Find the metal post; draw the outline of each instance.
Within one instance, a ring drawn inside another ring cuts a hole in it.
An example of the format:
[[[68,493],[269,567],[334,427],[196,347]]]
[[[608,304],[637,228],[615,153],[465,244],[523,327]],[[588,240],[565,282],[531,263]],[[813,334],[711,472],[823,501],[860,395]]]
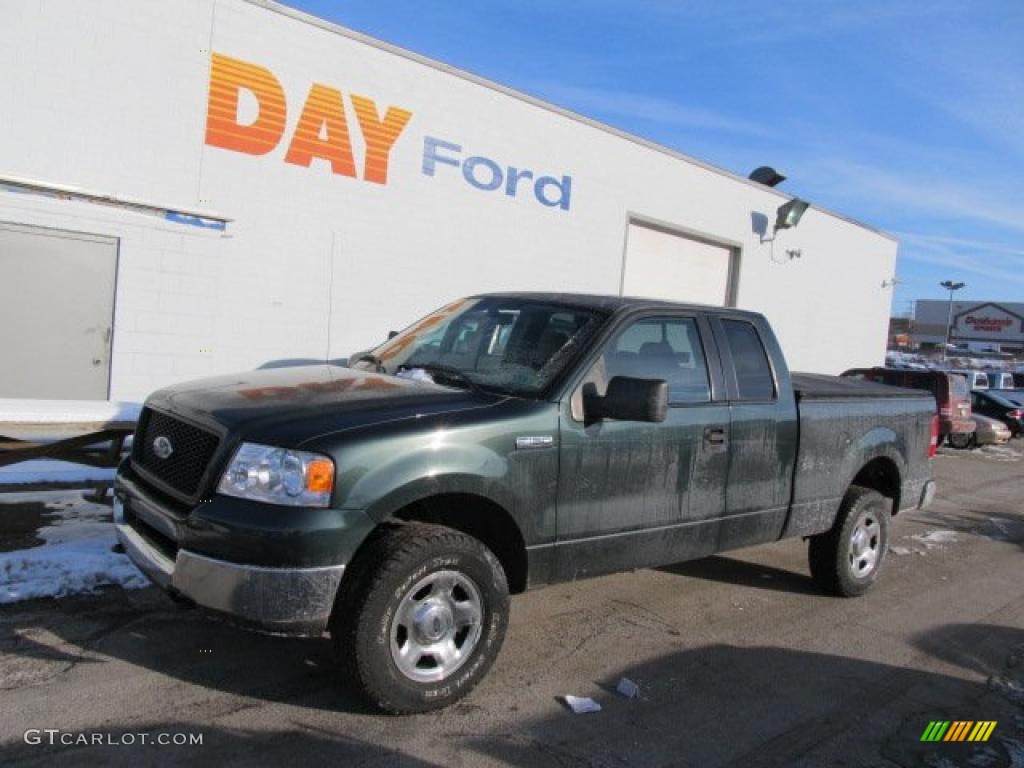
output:
[[[949,297],[947,321],[946,333],[942,353],[942,361],[946,363],[948,349],[951,339],[952,309],[953,309],[953,296],[955,291],[965,287],[966,284],[962,282],[959,283],[947,280],[940,283],[940,286],[946,288],[949,292]]]

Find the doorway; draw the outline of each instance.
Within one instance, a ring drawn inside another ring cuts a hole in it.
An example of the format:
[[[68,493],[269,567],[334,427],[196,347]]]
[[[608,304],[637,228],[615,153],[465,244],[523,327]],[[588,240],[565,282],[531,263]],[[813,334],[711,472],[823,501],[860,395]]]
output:
[[[0,222],[0,397],[7,398],[104,400],[108,398],[118,246],[116,238]]]

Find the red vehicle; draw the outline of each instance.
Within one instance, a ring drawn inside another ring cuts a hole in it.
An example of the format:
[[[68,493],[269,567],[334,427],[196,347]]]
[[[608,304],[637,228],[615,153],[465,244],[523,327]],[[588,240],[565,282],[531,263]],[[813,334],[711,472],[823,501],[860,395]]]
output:
[[[861,379],[898,387],[931,391],[935,397],[940,424],[940,442],[951,434],[962,435],[970,435],[977,428],[971,418],[972,412],[971,393],[964,375],[941,371],[902,369],[875,367],[850,369],[844,372],[841,376]]]

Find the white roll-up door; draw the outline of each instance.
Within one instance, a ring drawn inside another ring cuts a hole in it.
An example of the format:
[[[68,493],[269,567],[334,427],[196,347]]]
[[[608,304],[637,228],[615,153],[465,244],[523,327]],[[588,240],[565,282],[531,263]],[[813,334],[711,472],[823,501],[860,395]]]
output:
[[[649,224],[631,221],[628,225],[622,288],[623,295],[646,297],[691,303],[714,305],[732,305],[735,294],[734,288],[736,249]]]

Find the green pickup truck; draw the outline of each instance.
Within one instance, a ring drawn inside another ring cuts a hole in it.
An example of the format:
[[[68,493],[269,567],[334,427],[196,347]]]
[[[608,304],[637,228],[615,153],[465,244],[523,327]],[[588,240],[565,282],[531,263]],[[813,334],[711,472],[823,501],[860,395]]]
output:
[[[131,456],[118,470],[114,516],[121,544],[135,564],[174,597],[267,632],[318,635],[329,629],[349,679],[384,711],[409,714],[444,706],[463,696],[484,676],[500,650],[509,617],[511,594],[558,582],[704,557],[720,551],[798,536],[808,539],[810,572],[823,589],[842,596],[861,595],[877,578],[886,554],[891,514],[928,505],[935,492],[930,470],[937,437],[934,399],[926,393],[831,377],[790,373],[771,328],[761,314],[621,297],[512,293],[476,296],[451,303],[341,367],[328,365],[256,371],[173,386],[149,397],[138,423]]]

